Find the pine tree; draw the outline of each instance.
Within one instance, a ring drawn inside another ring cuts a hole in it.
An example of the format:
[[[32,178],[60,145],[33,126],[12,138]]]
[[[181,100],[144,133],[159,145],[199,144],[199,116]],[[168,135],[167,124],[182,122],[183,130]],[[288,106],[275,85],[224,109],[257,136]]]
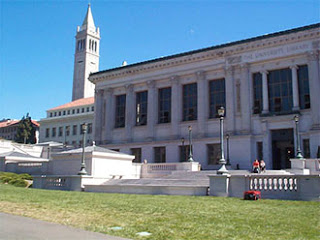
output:
[[[21,143],[27,144],[31,144],[35,143],[35,129],[31,120],[31,118],[29,115],[29,113],[27,113],[26,118],[24,115],[18,125],[17,134],[16,132],[15,140],[16,142]]]

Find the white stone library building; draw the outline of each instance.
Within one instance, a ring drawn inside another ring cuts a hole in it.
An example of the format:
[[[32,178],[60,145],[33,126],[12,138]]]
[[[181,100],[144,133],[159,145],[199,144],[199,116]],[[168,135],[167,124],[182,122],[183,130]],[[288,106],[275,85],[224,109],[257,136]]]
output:
[[[47,110],[47,118],[41,119],[40,136],[40,142],[46,142],[53,141],[75,146],[81,146],[83,137],[82,132],[82,123],[88,123],[87,136],[87,143],[92,143],[93,139],[93,134],[92,127],[94,115],[94,84],[88,80],[89,74],[99,70],[99,58],[100,36],[99,28],[95,27],[90,5],[89,3],[86,15],[81,27],[79,25],[77,28],[74,63],[72,102],[67,103],[51,109]]]
[[[233,168],[250,169],[254,159],[264,159],[268,169],[283,169],[290,168],[289,158],[293,158],[297,149],[294,116],[299,115],[299,133],[303,155],[312,158],[319,157],[320,145],[320,75],[319,71],[320,23],[235,42],[220,45],[93,73],[88,79],[95,84],[94,123],[93,137],[97,144],[115,150],[135,155],[135,162],[141,162],[145,160],[151,163],[187,161],[189,145],[188,126],[192,126],[192,139],[193,159],[201,164],[202,169],[215,169],[219,167],[220,150],[219,137],[220,131],[217,111],[222,105],[225,109],[224,129],[228,139],[225,143],[225,155]]]

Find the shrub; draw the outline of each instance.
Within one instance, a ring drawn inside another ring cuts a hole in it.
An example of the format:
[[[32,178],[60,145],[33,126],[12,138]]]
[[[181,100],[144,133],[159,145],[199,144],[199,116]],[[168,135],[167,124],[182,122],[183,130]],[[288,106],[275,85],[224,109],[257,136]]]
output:
[[[25,180],[17,178],[15,179],[13,179],[8,182],[8,184],[18,187],[27,187],[28,184]]]
[[[8,184],[13,185],[19,187],[25,187],[29,184],[24,180],[32,180],[32,177],[28,174],[17,174],[9,172],[0,172],[0,183]]]

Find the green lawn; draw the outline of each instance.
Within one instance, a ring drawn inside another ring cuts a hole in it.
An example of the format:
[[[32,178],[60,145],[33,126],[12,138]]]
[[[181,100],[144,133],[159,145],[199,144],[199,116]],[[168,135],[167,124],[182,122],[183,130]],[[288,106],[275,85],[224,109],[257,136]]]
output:
[[[319,239],[320,233],[320,202],[287,201],[269,200],[249,201],[233,198],[178,196],[165,196],[135,195],[53,191],[21,188],[0,184],[0,211],[63,224],[98,232],[135,239],[142,239],[135,234],[144,230],[153,234],[143,239],[225,239]],[[116,226],[122,226],[122,230],[116,231],[109,229]]]

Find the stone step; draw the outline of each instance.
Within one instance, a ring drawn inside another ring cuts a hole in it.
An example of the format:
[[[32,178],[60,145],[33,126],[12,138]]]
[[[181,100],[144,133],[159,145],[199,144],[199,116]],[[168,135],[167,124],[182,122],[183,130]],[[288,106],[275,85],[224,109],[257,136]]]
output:
[[[133,185],[138,186],[136,185],[145,186],[205,186],[209,187],[209,178],[205,180],[194,180],[190,179],[186,180],[163,179],[112,179],[102,184],[104,185],[109,185],[126,186]]]

